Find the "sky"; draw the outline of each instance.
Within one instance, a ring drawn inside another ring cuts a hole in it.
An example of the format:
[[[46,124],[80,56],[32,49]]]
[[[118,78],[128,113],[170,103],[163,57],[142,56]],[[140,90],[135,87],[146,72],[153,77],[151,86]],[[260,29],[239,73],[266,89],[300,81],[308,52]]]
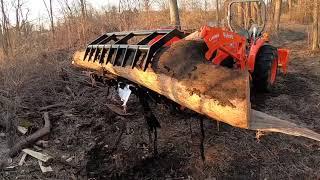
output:
[[[23,7],[24,7],[24,12],[28,12],[26,11],[29,10],[28,19],[31,21],[39,21],[39,19],[44,22],[49,20],[47,11],[45,6],[43,2],[43,0],[21,0],[25,3]],[[86,0],[88,4],[98,10],[111,5],[117,5],[119,1],[120,0]],[[9,10],[10,14],[10,19],[12,23],[14,23],[15,13],[14,9],[12,6],[12,1],[14,1],[15,0],[5,0],[5,2],[7,1],[7,9]],[[62,2],[65,0],[53,0],[54,14],[61,14],[61,12],[60,8],[61,8],[59,1]],[[49,3],[49,0],[44,0],[48,3]],[[71,2],[73,0],[66,0]]]

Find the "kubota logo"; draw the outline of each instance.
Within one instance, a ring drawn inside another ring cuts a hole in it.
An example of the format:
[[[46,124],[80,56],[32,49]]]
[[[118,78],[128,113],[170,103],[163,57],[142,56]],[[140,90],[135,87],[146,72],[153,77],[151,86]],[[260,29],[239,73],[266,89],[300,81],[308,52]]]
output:
[[[209,40],[209,41],[213,41],[219,38],[221,36],[218,34],[216,34],[212,36]]]
[[[223,34],[225,38],[232,39],[234,39],[234,36],[231,34],[226,33],[224,32]]]

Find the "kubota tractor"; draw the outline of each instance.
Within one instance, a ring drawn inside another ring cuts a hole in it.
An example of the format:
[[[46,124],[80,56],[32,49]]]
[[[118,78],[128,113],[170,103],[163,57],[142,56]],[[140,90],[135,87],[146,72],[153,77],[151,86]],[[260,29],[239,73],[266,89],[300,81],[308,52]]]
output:
[[[238,68],[250,71],[250,77],[253,87],[259,91],[268,91],[274,86],[279,66],[281,66],[285,74],[287,70],[288,57],[289,51],[285,49],[276,48],[270,44],[269,35],[264,32],[266,21],[266,6],[263,0],[237,0],[231,2],[228,7],[228,23],[226,28],[204,26],[201,29],[200,35],[208,47],[206,55],[206,59],[213,62],[215,64],[225,66],[231,68]],[[134,68],[140,68],[146,70],[153,57],[162,47],[169,46],[178,41],[184,38],[190,34],[176,29],[159,29],[161,30],[107,33],[97,39],[88,45],[85,54],[84,59],[96,61],[97,60],[102,63],[124,66],[128,63]],[[246,3],[256,5],[257,19],[251,18],[244,10]],[[145,37],[136,44],[127,43],[135,37]],[[242,17],[244,17],[242,24],[238,23],[239,17],[235,20],[234,16],[239,13],[243,13]]]
[[[237,0],[230,3],[228,7],[228,30],[224,30],[220,28],[208,27],[203,27],[201,31],[201,36],[205,41],[208,46],[209,50],[206,55],[206,58],[215,64],[225,66],[231,68],[237,67],[235,68],[247,69],[250,73],[253,86],[260,91],[270,91],[273,86],[274,86],[279,66],[282,67],[284,73],[287,73],[287,67],[289,51],[285,49],[277,48],[270,44],[268,33],[264,32],[266,23],[266,6],[263,0]],[[250,5],[257,8],[255,10],[257,14],[255,18],[251,17],[245,11],[245,7],[250,9]],[[238,16],[235,18],[235,13]],[[244,18],[242,20],[238,18]]]

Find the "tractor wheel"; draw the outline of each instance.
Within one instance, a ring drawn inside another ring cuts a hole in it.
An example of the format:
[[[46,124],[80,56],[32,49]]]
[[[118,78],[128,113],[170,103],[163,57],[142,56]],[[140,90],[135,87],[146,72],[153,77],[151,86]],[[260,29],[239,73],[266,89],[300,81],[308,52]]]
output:
[[[260,48],[256,58],[254,71],[252,75],[252,82],[255,89],[260,92],[270,92],[272,89],[274,85],[276,80],[278,63],[277,56],[278,58],[277,50],[276,48],[270,45],[265,45]]]

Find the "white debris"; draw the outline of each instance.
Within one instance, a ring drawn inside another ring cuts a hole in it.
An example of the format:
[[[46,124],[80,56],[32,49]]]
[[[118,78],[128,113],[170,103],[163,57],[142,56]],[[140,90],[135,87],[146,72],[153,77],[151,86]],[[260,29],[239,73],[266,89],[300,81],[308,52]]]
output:
[[[43,173],[52,172],[53,170],[51,166],[46,166],[48,167],[43,166],[43,162],[39,160],[38,161],[40,168]]]
[[[133,86],[131,85],[125,85],[125,87],[123,88],[120,87],[120,85],[118,85],[118,93],[120,97],[122,102],[123,102],[123,105],[121,106],[126,107],[126,105],[132,92],[130,88],[131,87]]]
[[[28,131],[28,129],[22,126],[17,126],[17,130],[23,134],[26,134]]]
[[[23,153],[23,154],[18,164],[20,166],[22,166],[25,162],[26,156],[27,158],[27,153]]]
[[[44,162],[46,162],[50,160],[51,158],[52,160],[52,157],[46,154],[38,152],[28,149],[23,149],[22,151],[35,158]]]

